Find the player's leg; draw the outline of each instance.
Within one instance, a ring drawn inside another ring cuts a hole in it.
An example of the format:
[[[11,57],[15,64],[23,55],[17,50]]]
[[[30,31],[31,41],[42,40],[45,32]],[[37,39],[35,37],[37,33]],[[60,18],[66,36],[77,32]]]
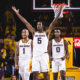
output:
[[[57,80],[58,76],[58,71],[57,73],[53,73],[53,80]]]
[[[22,80],[24,80],[24,64],[25,66],[24,62],[25,63],[23,59],[19,59],[19,76],[20,74],[19,78],[20,76]]]
[[[63,70],[60,71],[61,77],[62,78],[60,79],[65,80],[65,71]]]
[[[29,80],[30,74],[30,72],[28,70],[24,72],[24,80]]]
[[[58,65],[56,61],[52,61],[52,68],[53,76],[53,80],[58,80],[58,74],[59,70]]]
[[[32,62],[32,70],[33,76],[33,80],[38,80],[38,76],[40,71],[40,68],[39,57],[33,57]]]
[[[65,80],[65,60],[61,61],[60,62],[59,70],[61,75],[62,80]]]
[[[34,71],[33,74],[33,80],[40,80],[38,78],[39,72],[38,71]]]
[[[43,72],[44,78],[44,80],[50,80],[48,72]]]
[[[31,72],[29,80],[33,80],[33,73]]]
[[[23,80],[24,80],[24,66],[20,65],[19,68],[19,73],[22,79]]]
[[[29,68],[30,60],[32,59],[28,59],[27,57],[27,59],[24,66],[25,66],[24,71],[24,80],[29,80],[30,75],[31,71],[30,73]]]
[[[43,53],[45,54],[42,54],[40,60],[41,68],[41,72],[42,72],[44,76],[44,80],[49,80],[49,76],[48,71],[49,73],[49,66],[50,68],[49,63],[49,57],[47,53]]]
[[[22,72],[18,73],[20,74],[22,80],[24,80],[24,73]]]

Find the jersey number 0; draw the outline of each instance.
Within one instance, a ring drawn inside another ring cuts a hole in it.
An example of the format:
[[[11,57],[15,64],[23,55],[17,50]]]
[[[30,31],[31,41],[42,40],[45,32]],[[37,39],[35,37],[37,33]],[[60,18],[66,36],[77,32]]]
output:
[[[60,52],[60,47],[56,47],[56,52]]]
[[[25,54],[25,48],[23,48],[23,54]]]

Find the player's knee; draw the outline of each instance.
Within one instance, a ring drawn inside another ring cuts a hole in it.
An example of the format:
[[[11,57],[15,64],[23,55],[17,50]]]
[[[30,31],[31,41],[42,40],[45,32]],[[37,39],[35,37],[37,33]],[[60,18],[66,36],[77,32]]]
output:
[[[48,72],[44,72],[44,74],[43,72],[45,80],[49,80],[50,77],[49,76]]]
[[[48,75],[48,72],[43,72],[44,76]]]
[[[53,79],[56,80],[57,80],[58,76],[58,72],[54,73],[53,74]]]
[[[62,77],[65,76],[65,71],[61,70],[63,71],[60,71],[60,73]]]
[[[38,75],[40,73],[36,71],[32,73],[35,75]]]
[[[38,79],[38,76],[39,72],[33,72],[33,76],[34,80]]]

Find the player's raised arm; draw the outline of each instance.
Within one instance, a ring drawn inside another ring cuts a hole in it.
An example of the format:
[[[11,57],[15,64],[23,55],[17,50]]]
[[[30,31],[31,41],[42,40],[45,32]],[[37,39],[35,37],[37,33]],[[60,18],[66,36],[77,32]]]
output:
[[[22,16],[21,15],[19,12],[19,9],[17,9],[13,6],[12,5],[12,10],[15,12],[18,17],[26,26],[31,33],[34,33],[35,31],[35,30],[29,22]]]
[[[52,41],[53,40],[49,41],[48,48],[49,59],[51,59],[52,47]]]
[[[68,58],[69,54],[68,49],[68,44],[66,40],[64,40],[65,49],[66,53],[65,58]]]
[[[31,50],[33,53],[33,41],[31,41]],[[32,55],[33,57],[33,54]]]
[[[49,26],[49,28],[45,31],[49,33],[53,30],[53,29],[55,25],[55,24],[59,17],[61,13],[61,11],[63,7],[63,6],[62,4],[59,8],[59,12],[55,19],[53,20]]]
[[[19,42],[16,42],[15,54],[15,60],[14,58],[15,62],[15,68],[18,69],[18,61],[19,49]]]

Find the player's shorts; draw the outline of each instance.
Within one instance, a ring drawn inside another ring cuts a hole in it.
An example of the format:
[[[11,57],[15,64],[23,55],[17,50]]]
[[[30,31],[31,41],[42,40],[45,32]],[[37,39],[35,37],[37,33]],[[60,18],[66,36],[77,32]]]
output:
[[[48,62],[49,64],[49,58],[48,53],[43,53],[43,54],[39,56],[33,57],[32,62],[32,72],[38,71],[39,72],[48,72],[49,71],[49,67]]]
[[[19,73],[22,74],[26,72],[27,70],[29,73],[29,66],[31,59],[27,59],[26,61],[24,60],[20,60],[19,65]]]
[[[1,79],[4,75],[4,68],[0,68],[0,80],[1,80]]]
[[[54,59],[52,62],[52,72],[56,73],[62,70],[66,71],[65,70],[65,60],[58,59]]]

